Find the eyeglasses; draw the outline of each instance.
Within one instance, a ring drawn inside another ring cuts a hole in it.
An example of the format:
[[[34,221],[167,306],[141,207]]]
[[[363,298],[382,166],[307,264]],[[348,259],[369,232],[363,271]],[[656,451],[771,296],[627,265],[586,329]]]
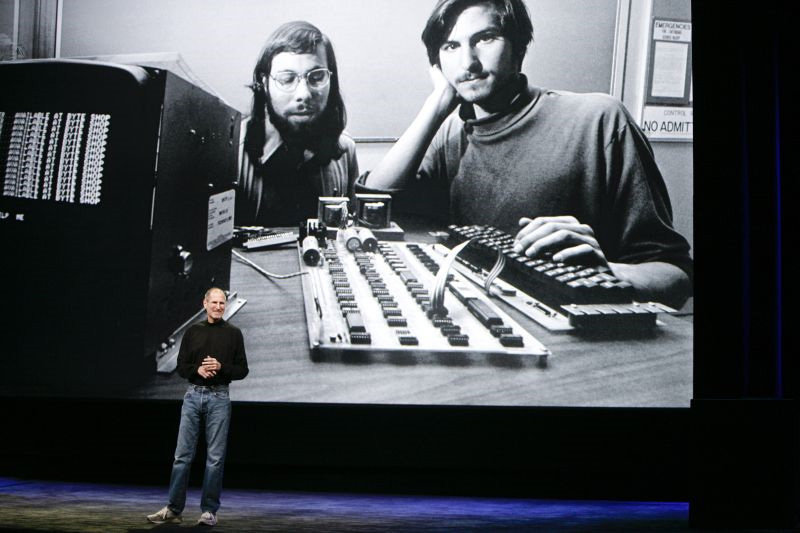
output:
[[[280,90],[287,92],[292,92],[297,88],[301,79],[305,79],[308,89],[321,89],[327,86],[330,82],[332,72],[326,68],[320,68],[309,71],[304,74],[297,73],[292,71],[282,71],[273,76],[273,75],[268,76],[273,79]]]

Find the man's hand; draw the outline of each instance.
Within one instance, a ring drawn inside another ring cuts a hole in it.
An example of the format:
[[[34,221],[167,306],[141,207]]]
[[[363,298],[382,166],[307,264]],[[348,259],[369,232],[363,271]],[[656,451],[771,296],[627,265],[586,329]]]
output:
[[[655,261],[637,264],[609,263],[606,258],[596,239],[592,228],[571,216],[557,216],[555,217],[521,218],[519,222],[521,228],[515,238],[514,251],[530,257],[545,251],[554,252],[552,259],[557,262],[569,262],[608,267],[613,275],[632,284],[640,301],[657,301],[679,309],[691,293],[691,283],[687,274],[672,264]]]
[[[543,252],[553,252],[553,260],[559,262],[578,262],[594,265],[608,266],[608,262],[594,235],[593,229],[588,225],[580,223],[574,216],[556,216],[554,217],[538,217],[534,219],[523,217],[519,220],[520,229],[515,238],[514,251],[532,257]]]
[[[370,173],[366,183],[368,187],[376,189],[402,189],[416,175],[425,154],[438,129],[459,103],[456,91],[447,80],[438,67],[434,66],[428,70],[434,88],[426,99],[422,107],[411,124],[396,143]]]
[[[214,377],[221,368],[221,363],[213,357],[207,356],[203,361],[197,371],[200,376],[206,379]]]
[[[459,102],[457,93],[455,89],[447,80],[438,66],[434,65],[429,68],[429,73],[433,86],[433,90],[430,98],[434,100],[439,114],[443,118],[450,114],[457,106]]]

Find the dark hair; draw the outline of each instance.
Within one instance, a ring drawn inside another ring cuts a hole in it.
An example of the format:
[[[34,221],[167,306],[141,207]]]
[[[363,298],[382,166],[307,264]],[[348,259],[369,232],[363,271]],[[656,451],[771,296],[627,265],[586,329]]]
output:
[[[528,47],[533,39],[533,27],[527,7],[522,0],[439,0],[430,16],[422,33],[422,40],[426,47],[430,65],[439,65],[439,53],[441,45],[446,41],[459,15],[469,7],[480,4],[491,4],[495,9],[499,17],[499,23],[503,36],[511,42],[513,54],[518,68],[520,69]]]
[[[315,151],[320,164],[325,164],[332,159],[337,159],[344,153],[344,149],[339,143],[339,138],[346,124],[346,112],[339,85],[337,64],[331,40],[315,26],[305,21],[293,21],[282,25],[267,39],[253,71],[253,80],[250,86],[253,92],[253,99],[251,115],[245,134],[244,148],[252,162],[261,157],[266,140],[264,124],[268,99],[268,86],[261,81],[270,74],[273,57],[282,52],[304,54],[314,54],[320,42],[324,46],[328,68],[332,71],[329,94],[326,108],[320,118]]]

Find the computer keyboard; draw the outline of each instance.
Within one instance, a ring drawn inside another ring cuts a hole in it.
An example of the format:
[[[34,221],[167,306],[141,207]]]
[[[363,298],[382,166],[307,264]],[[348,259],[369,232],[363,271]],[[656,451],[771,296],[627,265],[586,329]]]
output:
[[[242,248],[246,250],[256,250],[279,246],[286,244],[297,242],[298,238],[297,233],[291,231],[279,232],[258,226],[245,226],[234,228],[234,245]]]
[[[460,254],[463,259],[481,269],[491,269],[500,254],[505,257],[506,265],[499,277],[513,286],[568,317],[571,325],[581,327],[613,326],[618,325],[636,327],[654,325],[656,313],[675,311],[659,303],[639,303],[634,301],[634,288],[630,283],[616,278],[609,270],[583,265],[562,263],[553,260],[551,252],[534,257],[528,257],[513,250],[514,237],[492,226],[471,225],[463,226],[450,225],[448,229],[447,245],[451,248],[471,238],[471,242]]]
[[[297,234],[292,232],[283,232],[272,235],[257,237],[244,242],[243,247],[248,250],[263,249],[296,242],[297,240]]]

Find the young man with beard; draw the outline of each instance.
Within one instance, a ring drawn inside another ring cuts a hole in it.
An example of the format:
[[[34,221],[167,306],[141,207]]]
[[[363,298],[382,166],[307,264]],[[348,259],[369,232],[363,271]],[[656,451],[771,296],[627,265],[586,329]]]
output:
[[[243,158],[236,209],[236,221],[238,225],[294,226],[299,222],[317,215],[318,196],[351,196],[358,169],[354,140],[343,132],[346,122],[346,112],[339,86],[336,60],[331,42],[320,30],[308,22],[296,21],[281,25],[268,39],[253,72],[253,104],[251,116],[246,128]]]
[[[665,184],[655,162],[649,143],[620,102],[604,94],[577,94],[532,86],[520,69],[533,35],[532,24],[523,0],[439,0],[421,36],[428,53],[434,87],[415,120],[379,165],[368,175],[364,188],[407,194],[418,204],[425,199],[434,212],[449,213],[449,221],[458,224],[489,224],[516,236],[516,252],[532,256],[544,251],[554,252],[554,261],[591,263],[609,267],[615,276],[633,284],[639,300],[654,300],[680,307],[691,292],[692,262],[687,241],[673,229],[671,208]]]

